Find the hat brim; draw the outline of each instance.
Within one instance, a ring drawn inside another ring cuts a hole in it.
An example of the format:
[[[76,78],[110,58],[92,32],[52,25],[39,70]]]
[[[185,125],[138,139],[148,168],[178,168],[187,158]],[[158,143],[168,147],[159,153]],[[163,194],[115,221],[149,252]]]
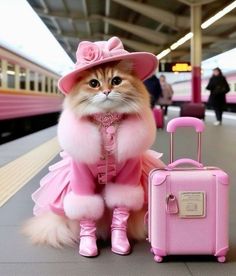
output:
[[[150,53],[144,52],[135,52],[133,53],[129,53],[117,56],[115,56],[96,61],[74,70],[66,75],[60,78],[58,82],[58,86],[61,91],[65,94],[68,94],[76,82],[77,82],[81,72],[98,65],[106,63],[113,61],[126,60],[131,60],[133,63],[133,68],[136,74],[142,81],[146,79],[154,73],[157,67],[158,63],[157,57],[154,55]]]

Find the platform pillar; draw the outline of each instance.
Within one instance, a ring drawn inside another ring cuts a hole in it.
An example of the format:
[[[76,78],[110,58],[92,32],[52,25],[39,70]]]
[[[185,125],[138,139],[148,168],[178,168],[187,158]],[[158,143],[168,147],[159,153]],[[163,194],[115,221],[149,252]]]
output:
[[[193,103],[200,103],[201,101],[201,71],[202,49],[202,43],[201,22],[201,4],[195,4],[191,5],[191,32],[193,33],[193,37],[191,39],[191,55],[192,77],[192,96],[191,98]]]

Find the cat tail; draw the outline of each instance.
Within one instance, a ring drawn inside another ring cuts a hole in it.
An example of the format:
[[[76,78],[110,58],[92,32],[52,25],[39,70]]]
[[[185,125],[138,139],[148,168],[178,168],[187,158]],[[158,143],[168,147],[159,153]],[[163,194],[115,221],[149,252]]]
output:
[[[41,215],[33,217],[26,221],[22,227],[21,232],[29,238],[31,243],[37,245],[49,245],[56,248],[60,248],[66,246],[74,247],[77,243],[79,239],[79,233],[80,229],[78,221],[73,221],[63,216],[58,215],[52,212],[48,212]]]

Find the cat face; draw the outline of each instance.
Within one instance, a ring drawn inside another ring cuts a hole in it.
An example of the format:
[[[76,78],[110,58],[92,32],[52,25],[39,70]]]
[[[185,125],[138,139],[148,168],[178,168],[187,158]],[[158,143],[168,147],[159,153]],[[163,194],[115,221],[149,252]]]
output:
[[[81,116],[91,115],[95,113],[106,112],[133,113],[140,113],[143,109],[149,107],[149,95],[144,85],[134,74],[132,70],[132,64],[128,61],[122,61],[120,62],[113,62],[95,67],[84,72],[70,93],[66,97],[64,107],[70,109],[77,114]]]

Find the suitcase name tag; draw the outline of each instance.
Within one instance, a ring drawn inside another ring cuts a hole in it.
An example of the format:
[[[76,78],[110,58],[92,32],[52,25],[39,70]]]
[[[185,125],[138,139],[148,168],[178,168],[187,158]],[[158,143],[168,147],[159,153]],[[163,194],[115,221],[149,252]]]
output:
[[[205,192],[197,191],[183,191],[179,192],[179,216],[182,218],[201,218],[205,217],[205,196],[206,198]]]

